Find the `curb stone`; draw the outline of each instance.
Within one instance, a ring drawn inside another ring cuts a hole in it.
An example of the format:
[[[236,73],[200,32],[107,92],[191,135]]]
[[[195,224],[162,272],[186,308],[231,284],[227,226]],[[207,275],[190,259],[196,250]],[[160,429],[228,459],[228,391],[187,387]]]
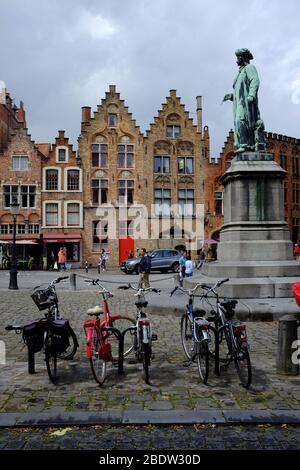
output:
[[[245,411],[233,410],[203,410],[199,411],[187,410],[175,410],[171,411],[140,411],[84,412],[58,412],[26,413],[0,413],[0,428],[33,427],[31,428],[44,427],[83,426],[112,424],[110,425],[145,425],[154,424],[158,425],[175,424],[183,425],[202,424],[234,425],[249,424],[300,424],[300,411],[280,410],[249,410]]]

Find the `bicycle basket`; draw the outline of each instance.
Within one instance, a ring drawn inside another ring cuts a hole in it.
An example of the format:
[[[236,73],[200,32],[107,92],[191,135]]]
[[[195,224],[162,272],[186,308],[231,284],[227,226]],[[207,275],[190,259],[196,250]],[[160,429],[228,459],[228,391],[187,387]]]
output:
[[[68,320],[53,320],[50,325],[51,339],[51,353],[55,355],[65,352],[70,345],[69,340],[70,333],[70,329]]]
[[[292,285],[293,294],[296,302],[299,307],[300,307],[300,282],[297,282]]]
[[[57,296],[55,290],[50,288],[50,287],[45,288],[47,289],[37,289],[33,292],[31,296],[33,300],[37,306],[40,311],[48,308],[54,305],[58,302]]]
[[[42,324],[41,321],[37,320],[28,324],[23,327],[23,339],[29,350],[33,353],[39,352],[43,348],[44,336],[44,329]]]

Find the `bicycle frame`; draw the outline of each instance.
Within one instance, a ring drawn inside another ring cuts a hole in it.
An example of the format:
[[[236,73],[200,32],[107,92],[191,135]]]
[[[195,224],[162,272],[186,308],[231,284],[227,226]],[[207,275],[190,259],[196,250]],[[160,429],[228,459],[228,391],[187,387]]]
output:
[[[112,360],[110,344],[108,340],[109,332],[114,332],[118,331],[113,327],[112,319],[117,319],[122,317],[118,314],[111,315],[109,309],[108,302],[108,298],[112,295],[106,291],[102,291],[101,294],[103,298],[102,304],[104,316],[103,320],[100,319],[100,316],[94,320],[86,320],[84,323],[84,328],[86,336],[86,355],[89,360],[92,356],[92,337],[94,329],[95,329],[102,333],[100,335],[99,353],[103,359],[108,361]]]

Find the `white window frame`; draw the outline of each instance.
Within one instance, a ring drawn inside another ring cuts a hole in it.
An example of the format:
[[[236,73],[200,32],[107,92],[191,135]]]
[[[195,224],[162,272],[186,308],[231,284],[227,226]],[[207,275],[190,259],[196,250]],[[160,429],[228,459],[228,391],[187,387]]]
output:
[[[19,171],[17,172],[29,171],[29,156],[26,154],[12,154],[11,156],[12,158],[11,163],[11,167],[12,171]],[[15,158],[16,157],[21,157],[25,158],[26,156],[28,164],[26,169],[14,169],[13,166],[13,158]]]
[[[56,163],[61,164],[63,164],[68,163],[69,159],[69,150],[68,146],[62,145],[58,146],[57,146],[55,151],[56,153]],[[59,149],[64,149],[66,151],[65,156],[66,154],[66,159],[63,161],[59,161],[58,157],[59,155]]]
[[[61,217],[61,201],[53,200],[45,200],[47,201],[43,201],[43,205],[42,224],[42,228],[53,228],[57,229],[58,228],[62,228]],[[58,225],[50,226],[51,225],[46,225],[46,204],[57,204],[58,206]]]
[[[61,168],[54,166],[50,166],[48,167],[44,167],[43,170],[43,183],[42,188],[43,186],[43,192],[53,192],[60,192],[62,191],[61,182]],[[58,189],[56,190],[47,190],[46,187],[46,171],[48,170],[57,170],[58,172]]]
[[[73,193],[71,192],[77,193],[82,192],[82,169],[78,167],[74,166],[75,167],[69,167],[65,168],[64,173],[64,190],[69,193]],[[70,170],[75,170],[79,171],[79,190],[68,190],[68,171]]]
[[[83,228],[83,202],[78,200],[67,200],[69,201],[64,201],[64,228]],[[68,209],[68,205],[71,204],[75,204],[73,203],[79,204],[79,216],[80,222],[79,220],[79,225],[68,225],[67,223]]]

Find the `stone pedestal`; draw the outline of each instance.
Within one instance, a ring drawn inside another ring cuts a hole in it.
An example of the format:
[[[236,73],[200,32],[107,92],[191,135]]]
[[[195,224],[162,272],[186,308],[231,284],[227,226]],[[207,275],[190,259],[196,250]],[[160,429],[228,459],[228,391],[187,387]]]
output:
[[[260,152],[242,152],[233,159],[230,166],[221,179],[224,186],[224,222],[220,234],[220,242],[218,246],[218,261],[205,264],[201,272],[206,282],[212,283],[216,280],[226,277],[230,277],[230,282],[222,286],[222,295],[244,298],[277,297],[292,297],[291,284],[299,280],[300,272],[300,265],[293,260],[293,248],[288,229],[284,216],[284,190],[283,183],[286,172],[274,160],[272,154]]]

